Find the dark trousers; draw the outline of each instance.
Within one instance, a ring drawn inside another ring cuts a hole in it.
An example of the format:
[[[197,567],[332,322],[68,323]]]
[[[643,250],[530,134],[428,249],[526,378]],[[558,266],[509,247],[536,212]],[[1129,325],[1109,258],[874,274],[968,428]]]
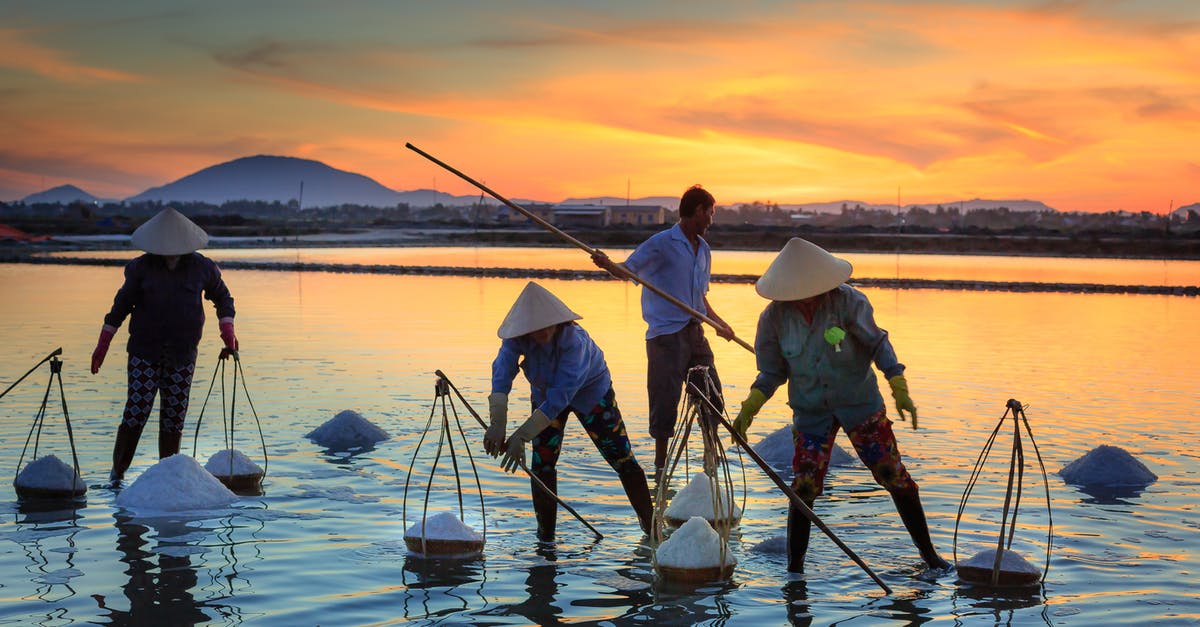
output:
[[[647,386],[650,410],[649,421],[649,434],[657,440],[665,440],[674,436],[681,393],[690,368],[694,366],[708,366],[708,374],[717,390],[721,390],[721,383],[715,367],[713,353],[699,322],[693,321],[677,332],[659,336],[646,340],[648,364],[647,371]],[[720,394],[711,400],[718,410],[723,410],[723,399]],[[702,390],[706,389],[703,381],[695,380],[694,384]],[[701,404],[702,414],[707,413],[707,405]]]

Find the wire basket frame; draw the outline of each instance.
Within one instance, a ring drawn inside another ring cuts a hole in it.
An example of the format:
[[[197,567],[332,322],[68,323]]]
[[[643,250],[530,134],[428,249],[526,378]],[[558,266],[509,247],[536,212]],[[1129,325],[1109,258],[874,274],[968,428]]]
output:
[[[62,354],[61,346],[44,358],[0,394],[0,399],[45,363],[49,363],[49,376],[43,397],[28,434],[14,474],[13,486],[19,497],[46,498],[73,498],[86,494],[86,486],[80,488],[74,487],[81,484],[81,475],[71,422],[61,374],[63,363],[58,356]],[[72,459],[73,469],[71,488],[61,490],[29,487],[19,485],[18,481],[24,460],[32,441],[33,445],[31,460],[36,461],[52,389],[56,380]]]
[[[229,482],[236,483],[233,465],[238,384],[240,378],[242,393],[253,416],[260,440],[263,462],[261,475],[248,479],[249,485],[238,484],[237,488],[252,489],[260,485],[267,473],[269,457],[260,420],[245,382],[246,378],[239,353],[228,349],[222,349],[214,369],[214,374],[197,419],[194,431],[192,457],[196,457],[200,431],[205,412],[212,397],[216,382],[220,380],[220,400],[222,423],[222,433],[225,446],[225,450],[229,452],[228,459]],[[232,356],[234,367],[227,369],[226,365]],[[231,379],[231,385],[227,391],[226,384],[227,379]],[[228,401],[228,411],[226,411],[226,401]]]

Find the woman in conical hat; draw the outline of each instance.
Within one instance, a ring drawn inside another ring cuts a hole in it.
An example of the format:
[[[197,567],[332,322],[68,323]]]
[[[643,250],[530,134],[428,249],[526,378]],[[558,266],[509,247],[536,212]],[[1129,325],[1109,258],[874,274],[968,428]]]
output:
[[[122,419],[117,431],[109,483],[117,488],[132,461],[140,435],[148,419],[156,394],[160,400],[159,458],[167,457],[179,451],[191,382],[205,318],[202,297],[213,302],[225,351],[236,351],[238,346],[234,328],[234,302],[216,264],[196,251],[207,244],[208,236],[201,228],[173,208],[166,208],[136,229],[130,243],[146,253],[128,263],[124,270],[125,279],[104,322],[91,362],[92,375],[99,371],[115,333],[126,317],[130,317],[128,349],[128,395]]]
[[[556,466],[569,416],[574,412],[606,461],[617,473],[645,533],[650,529],[652,509],[646,475],[634,456],[612,386],[612,379],[601,350],[576,321],[582,318],[540,284],[528,282],[497,330],[502,343],[492,366],[492,388],[489,396],[490,424],[484,439],[484,450],[494,457],[503,456],[502,467],[510,473],[525,465],[525,444],[531,444],[532,459],[528,469],[552,491],[557,492]],[[506,440],[508,397],[519,369],[530,384],[532,413]],[[554,540],[557,502],[530,482],[539,540]]]
[[[890,495],[923,560],[930,568],[944,569],[950,566],[934,549],[916,484],[904,466],[872,365],[887,377],[900,418],[908,411],[916,425],[916,409],[908,394],[904,365],[898,361],[886,331],[877,327],[870,302],[862,292],[846,284],[853,270],[850,263],[803,239],[791,239],[755,285],[759,295],[771,301],[759,318],[755,344],[758,374],[733,426],[744,438],[758,410],[786,382],[793,421],[795,491],[810,506],[821,493],[837,431],[844,428],[860,458]],[[789,571],[802,572],[810,531],[810,520],[793,506],[788,517]]]

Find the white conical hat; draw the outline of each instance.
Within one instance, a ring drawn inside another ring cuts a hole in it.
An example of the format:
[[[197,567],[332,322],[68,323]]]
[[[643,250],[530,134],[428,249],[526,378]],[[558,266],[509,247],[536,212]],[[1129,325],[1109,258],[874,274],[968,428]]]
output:
[[[518,297],[498,329],[498,336],[503,339],[509,339],[561,323],[581,319],[579,315],[570,310],[563,302],[543,287],[533,282],[529,282]]]
[[[765,272],[756,283],[756,291],[762,297],[776,301],[787,301],[798,300],[821,294],[835,288],[849,279],[853,268],[849,262],[834,256],[818,246],[801,238],[791,238]]]
[[[169,207],[164,209],[136,229],[130,239],[132,245],[148,253],[160,255],[180,255],[189,254],[205,246],[208,241],[207,233],[181,213]]]

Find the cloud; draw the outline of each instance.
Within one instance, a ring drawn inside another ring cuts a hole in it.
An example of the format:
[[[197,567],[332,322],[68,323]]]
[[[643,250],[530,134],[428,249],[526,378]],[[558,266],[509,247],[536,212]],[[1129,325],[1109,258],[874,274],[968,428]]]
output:
[[[11,69],[34,74],[59,81],[72,83],[102,81],[107,82],[136,82],[144,80],[140,76],[122,71],[76,63],[63,51],[38,44],[31,39],[32,32],[13,29],[0,28],[0,67],[7,67]]]

